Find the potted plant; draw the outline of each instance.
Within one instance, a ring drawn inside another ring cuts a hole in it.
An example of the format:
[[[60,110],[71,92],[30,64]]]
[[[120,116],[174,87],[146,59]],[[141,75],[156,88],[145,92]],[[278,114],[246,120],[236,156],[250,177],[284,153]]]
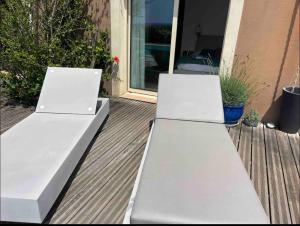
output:
[[[279,129],[287,133],[297,133],[300,128],[300,96],[299,77],[299,67],[296,75],[295,80],[292,85],[284,87],[283,89],[281,107],[280,111],[279,124]]]
[[[234,63],[233,68],[231,72],[221,73],[220,76],[222,94],[224,113],[225,123],[228,125],[237,125],[244,112],[244,107],[253,91],[252,85],[248,78],[246,67],[246,62],[239,63],[238,58]]]
[[[252,109],[250,111],[245,114],[243,121],[244,124],[251,127],[257,127],[258,124],[260,120],[260,117],[258,112]]]

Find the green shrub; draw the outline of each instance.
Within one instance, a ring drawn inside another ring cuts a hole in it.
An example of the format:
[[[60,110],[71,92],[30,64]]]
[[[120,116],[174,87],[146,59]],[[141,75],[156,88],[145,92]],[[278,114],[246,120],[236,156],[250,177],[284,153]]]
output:
[[[0,48],[1,52],[0,57],[0,83],[2,86],[2,91],[9,97],[21,103],[32,104],[36,102],[40,92],[47,66],[104,68],[104,78],[109,79],[110,77],[112,61],[108,45],[109,39],[107,32],[97,32],[87,12],[87,5],[89,1],[83,0],[17,0],[10,0],[0,4]]]
[[[223,104],[229,106],[241,106],[246,104],[250,96],[254,94],[255,87],[254,86],[253,82],[250,81],[248,75],[246,66],[246,62],[240,62],[237,58],[233,64],[233,68],[231,72],[225,71],[227,72],[221,72],[220,75],[222,95],[223,100]]]
[[[244,121],[248,122],[250,124],[257,124],[260,120],[260,116],[258,112],[253,109],[250,110],[250,111],[246,113],[244,117]]]
[[[238,78],[237,78],[225,75],[227,76],[221,76],[221,86],[222,92],[223,104],[229,106],[238,106],[245,105],[249,97],[249,92],[247,84],[243,81]]]

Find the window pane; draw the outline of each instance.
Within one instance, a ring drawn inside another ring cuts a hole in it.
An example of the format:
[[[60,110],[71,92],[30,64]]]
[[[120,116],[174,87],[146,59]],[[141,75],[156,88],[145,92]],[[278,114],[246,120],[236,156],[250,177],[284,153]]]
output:
[[[130,84],[131,88],[153,91],[157,91],[158,81],[158,77],[160,73],[168,73],[170,51],[172,24],[174,0],[132,0],[131,9],[131,66],[130,64],[131,72]]]

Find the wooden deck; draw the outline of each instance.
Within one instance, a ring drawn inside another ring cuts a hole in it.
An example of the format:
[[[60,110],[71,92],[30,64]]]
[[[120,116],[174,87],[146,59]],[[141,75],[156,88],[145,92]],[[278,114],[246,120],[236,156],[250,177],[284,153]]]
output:
[[[48,216],[45,223],[121,223],[124,215],[147,139],[149,131],[149,120],[153,119],[155,111],[155,105],[126,99],[112,98],[110,116],[93,140]],[[252,128],[241,125],[228,130],[235,144],[265,209],[270,218],[272,223],[300,223],[299,206],[299,180],[300,170],[299,163],[300,159],[299,140],[299,134],[289,135],[276,130],[268,129],[262,125],[256,128]],[[32,113],[33,108],[24,108],[20,106],[1,106],[1,133]]]

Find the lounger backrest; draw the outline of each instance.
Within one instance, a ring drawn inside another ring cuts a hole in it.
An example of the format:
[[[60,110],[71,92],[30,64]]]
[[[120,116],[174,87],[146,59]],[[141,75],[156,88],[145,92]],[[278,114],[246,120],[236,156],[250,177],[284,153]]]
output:
[[[36,110],[36,112],[58,113],[71,114],[85,114],[94,115],[96,111],[96,107],[99,90],[102,71],[101,69],[93,69],[71,68],[48,67],[39,99]]]
[[[171,75],[165,74],[161,74],[159,78],[158,94],[156,118],[158,118],[198,121],[223,123],[224,119],[220,81],[219,75],[190,75],[177,74]]]

